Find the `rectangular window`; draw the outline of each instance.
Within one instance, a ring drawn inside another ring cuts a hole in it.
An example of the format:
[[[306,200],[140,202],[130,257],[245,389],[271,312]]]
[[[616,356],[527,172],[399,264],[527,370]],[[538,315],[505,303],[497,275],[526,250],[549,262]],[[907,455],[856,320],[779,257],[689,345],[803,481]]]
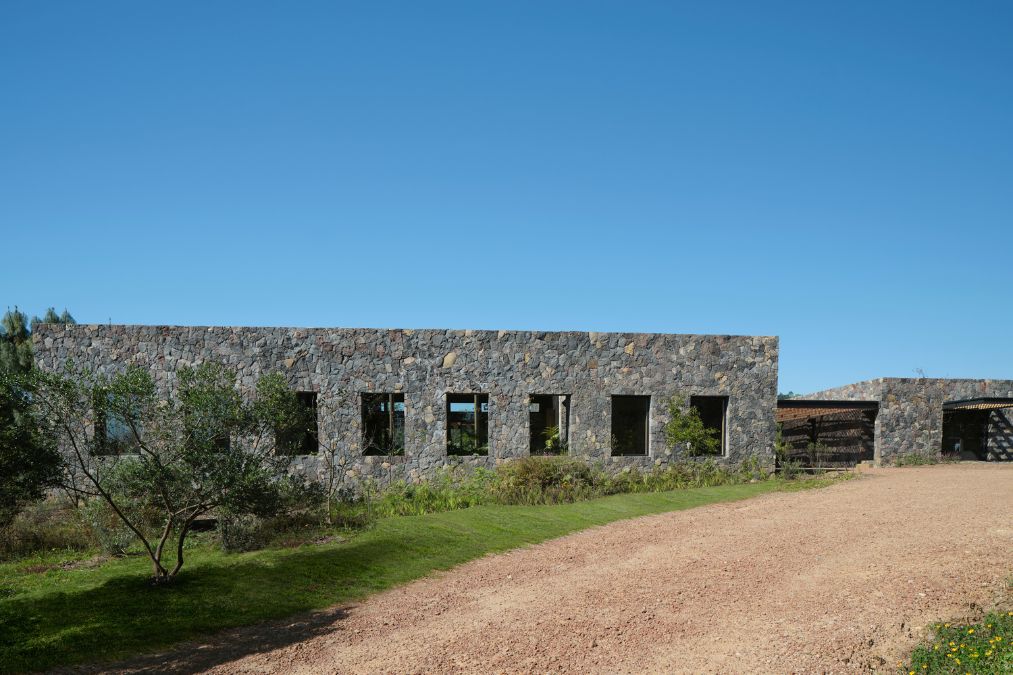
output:
[[[109,405],[106,400],[96,397],[93,401],[94,423],[94,454],[107,456],[135,454],[138,452],[138,443],[137,434],[142,433],[139,420],[134,419],[132,423],[124,418],[120,414],[109,409]]]
[[[648,455],[650,396],[622,395],[612,396],[612,455]]]
[[[488,394],[447,394],[447,455],[488,455],[488,417],[489,399]]]
[[[570,395],[531,395],[529,399],[529,411],[530,455],[553,455],[566,454],[568,446]]]
[[[405,455],[405,397],[403,393],[361,393],[362,405],[362,446],[364,455]]]
[[[720,442],[718,452],[713,454],[717,456],[724,456],[726,448],[726,416],[728,401],[728,396],[690,396],[690,406],[696,409],[705,428],[711,431]]]
[[[317,392],[298,391],[296,395],[305,417],[293,428],[276,431],[277,454],[298,455],[313,455],[317,453],[319,448],[318,435],[317,408]]]

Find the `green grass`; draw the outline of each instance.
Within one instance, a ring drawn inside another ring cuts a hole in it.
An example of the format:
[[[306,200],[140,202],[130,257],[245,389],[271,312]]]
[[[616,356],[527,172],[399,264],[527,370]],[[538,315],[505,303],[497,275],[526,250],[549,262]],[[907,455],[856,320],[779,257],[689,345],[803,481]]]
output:
[[[188,553],[188,564],[172,587],[160,588],[149,585],[147,560],[138,556],[112,560],[97,566],[66,570],[55,563],[68,561],[68,554],[43,556],[0,565],[0,671],[38,670],[61,665],[126,657],[223,629],[345,603],[488,554],[538,542],[593,526],[633,517],[746,498],[785,488],[781,481],[763,482],[656,493],[627,494],[582,502],[549,506],[485,506],[427,515],[383,518],[369,529],[349,536],[348,541],[228,555],[206,544]],[[808,481],[815,487],[831,481]]]
[[[1013,673],[1013,611],[991,613],[975,624],[947,623],[936,624],[933,628],[935,635],[933,640],[916,648],[913,652],[910,665],[903,672],[928,673],[972,673],[976,674]]]

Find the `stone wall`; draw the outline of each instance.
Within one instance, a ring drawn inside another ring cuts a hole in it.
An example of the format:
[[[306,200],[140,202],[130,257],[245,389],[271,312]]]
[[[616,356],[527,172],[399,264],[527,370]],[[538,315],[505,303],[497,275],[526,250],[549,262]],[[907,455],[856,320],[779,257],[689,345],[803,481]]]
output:
[[[1013,380],[944,379],[940,378],[883,378],[823,391],[804,397],[823,400],[866,400],[880,402],[875,427],[875,454],[878,461],[889,462],[902,455],[915,454],[938,457],[942,448],[943,406],[944,402],[980,398],[1002,398],[1013,397]],[[1000,449],[1009,444],[1008,426],[1009,420],[1005,413],[998,413],[989,430],[988,446],[997,450],[992,454],[998,459]]]
[[[532,394],[571,394],[570,451],[573,455],[621,466],[645,467],[668,463],[674,456],[665,444],[666,401],[674,394],[728,395],[727,462],[755,455],[767,466],[773,463],[778,347],[777,337],[760,337],[564,332],[136,326],[42,324],[33,332],[39,367],[57,369],[68,359],[107,375],[134,363],[152,369],[160,386],[169,387],[174,369],[208,360],[223,362],[238,372],[242,390],[251,392],[260,374],[281,371],[296,390],[317,392],[321,455],[296,458],[295,469],[311,474],[323,470],[322,454],[332,450],[345,479],[415,480],[448,463],[490,466],[505,459],[529,454],[528,396]],[[362,392],[404,392],[406,408],[405,456],[362,456],[360,408]],[[489,393],[489,457],[448,457],[446,453],[446,393]],[[642,457],[611,457],[611,394],[651,395],[649,455]]]

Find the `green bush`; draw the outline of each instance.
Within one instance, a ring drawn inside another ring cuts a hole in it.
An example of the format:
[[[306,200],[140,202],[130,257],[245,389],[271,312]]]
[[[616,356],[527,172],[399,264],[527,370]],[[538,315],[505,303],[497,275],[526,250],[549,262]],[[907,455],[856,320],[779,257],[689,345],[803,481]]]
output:
[[[492,498],[493,487],[498,478],[496,473],[483,468],[469,469],[458,466],[448,466],[440,469],[433,478],[419,483],[397,482],[380,491],[373,485],[368,485],[364,499],[372,515],[380,517],[403,515],[413,515],[466,508],[494,502]]]
[[[270,535],[261,519],[249,514],[227,514],[219,518],[217,522],[218,539],[223,551],[233,553],[243,552],[261,549],[267,545]]]
[[[917,647],[912,654],[910,666],[905,671],[919,673],[979,673],[984,674],[1013,673],[1013,611],[991,613],[975,624],[943,623],[934,625],[935,637],[931,642]]]
[[[512,460],[496,467],[495,480],[491,485],[493,499],[499,504],[547,504],[564,503],[587,499],[603,494],[601,486],[607,479],[601,470],[577,459],[563,456],[535,456]]]
[[[9,526],[0,530],[0,560],[9,560],[42,552],[58,550],[83,551],[94,547],[95,543],[79,514],[71,505],[52,500],[48,500],[28,507],[17,516]]]
[[[105,501],[93,498],[77,509],[79,516],[85,525],[90,536],[90,540],[105,553],[111,555],[123,555],[135,540],[135,536]]]
[[[568,456],[531,456],[503,462],[493,470],[456,465],[443,467],[430,479],[413,483],[400,480],[381,489],[373,482],[363,483],[357,491],[344,490],[328,502],[325,490],[319,484],[296,478],[283,479],[278,491],[280,501],[274,515],[267,517],[223,511],[217,513],[217,531],[199,536],[216,542],[226,552],[251,551],[267,547],[297,545],[332,532],[335,528],[364,529],[380,518],[450,511],[485,505],[542,505],[566,503],[625,493],[661,492],[689,488],[737,484],[770,478],[754,457],[737,466],[706,460],[687,459],[645,471],[628,468],[613,473],[603,465]],[[99,549],[117,556],[136,546],[136,541],[104,501],[92,500],[77,511],[66,509],[52,519],[53,527],[33,528],[27,515],[16,541],[0,542],[0,554],[11,556],[52,548]],[[158,527],[157,514],[139,520],[147,532]],[[24,533],[35,529],[40,533],[33,539]]]
[[[894,458],[892,464],[897,467],[910,466],[932,465],[940,463],[940,458],[934,455],[928,455],[916,452],[912,452],[899,455]]]
[[[224,510],[217,519],[217,539],[224,552],[242,552],[260,549],[275,543],[293,533],[309,529],[319,529],[321,517],[326,515],[326,493],[321,483],[303,480],[299,477],[289,476],[280,480],[278,503],[275,509],[275,515],[263,517],[247,513],[234,514]]]
[[[414,515],[459,509],[488,504],[511,505],[560,504],[623,493],[667,491],[686,488],[735,484],[769,478],[758,461],[752,458],[738,466],[723,465],[710,459],[700,461],[686,460],[644,472],[628,468],[613,474],[601,465],[566,456],[531,456],[503,462],[493,470],[455,466],[442,468],[433,478],[416,483],[399,481],[379,490],[374,483],[368,483],[355,495],[346,495],[330,505],[329,522],[357,526],[379,517]]]
[[[738,466],[720,464],[711,459],[700,461],[689,460],[672,463],[665,467],[657,467],[651,471],[643,473],[628,469],[607,478],[605,494],[613,494],[635,492],[655,492],[691,488],[734,484],[768,478],[756,461],[748,461]]]
[[[679,396],[673,396],[668,403],[668,411],[669,419],[664,428],[666,440],[668,447],[674,450],[681,449],[690,457],[699,457],[721,455],[722,451],[721,447],[720,430],[706,427],[700,417],[699,412],[695,407],[686,408],[684,399]]]

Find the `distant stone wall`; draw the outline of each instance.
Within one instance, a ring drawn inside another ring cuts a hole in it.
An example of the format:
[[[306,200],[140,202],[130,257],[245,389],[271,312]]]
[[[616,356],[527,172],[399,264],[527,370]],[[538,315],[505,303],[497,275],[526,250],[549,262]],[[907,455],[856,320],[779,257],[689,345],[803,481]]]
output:
[[[875,426],[875,452],[877,459],[887,463],[902,455],[915,454],[938,457],[942,451],[943,407],[944,402],[980,398],[1002,398],[1013,397],[1013,380],[944,379],[940,378],[883,378],[823,391],[804,397],[823,400],[879,400],[879,409]],[[1010,427],[1008,413],[993,413],[995,424],[990,425],[986,447],[994,450],[994,458],[1009,457]]]
[[[665,445],[666,402],[671,395],[728,395],[727,461],[736,462],[753,455],[767,465],[773,465],[778,348],[777,337],[752,337],[622,333],[142,326],[42,324],[34,332],[37,360],[41,368],[56,369],[69,359],[107,375],[134,363],[152,369],[160,387],[167,388],[175,368],[214,359],[238,371],[242,390],[251,393],[260,374],[281,371],[296,390],[318,392],[318,426],[322,449],[334,451],[346,479],[415,480],[446,464],[493,465],[498,461],[529,454],[529,394],[571,394],[570,454],[613,465],[643,467],[666,464],[674,457]],[[406,405],[405,456],[362,456],[361,399],[362,392],[404,392]],[[446,453],[446,393],[489,393],[489,457],[448,457]],[[645,457],[611,457],[611,394],[651,395],[649,455]],[[295,468],[311,475],[323,469],[320,455],[296,458]]]

